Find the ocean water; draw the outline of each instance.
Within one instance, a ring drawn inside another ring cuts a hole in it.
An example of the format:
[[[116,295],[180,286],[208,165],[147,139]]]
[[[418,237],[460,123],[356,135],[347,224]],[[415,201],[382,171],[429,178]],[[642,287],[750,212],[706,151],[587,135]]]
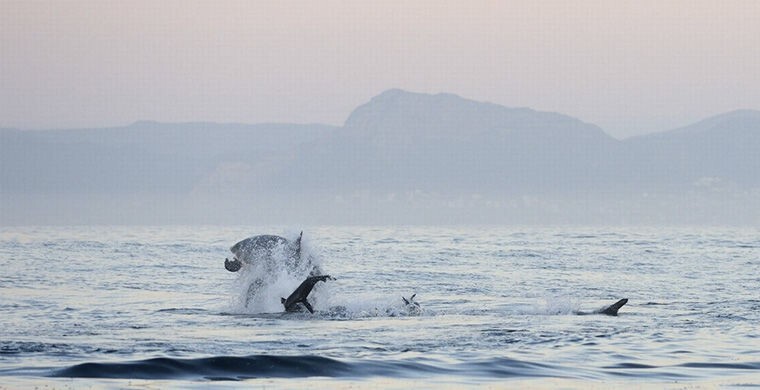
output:
[[[303,250],[337,280],[318,284],[311,297],[317,313],[282,313],[279,299],[297,286],[302,275],[283,273],[272,276],[271,287],[254,302],[244,303],[250,274],[226,272],[222,264],[234,242],[254,234],[276,234],[295,239],[301,227],[232,226],[120,227],[0,227],[0,388],[37,387],[139,387],[143,388],[268,387],[304,388],[313,386],[386,388],[487,386],[522,387],[760,387],[760,230],[751,228],[407,227],[304,227]],[[617,317],[589,314],[620,299],[629,298]],[[415,294],[420,311],[408,311],[401,298]]]

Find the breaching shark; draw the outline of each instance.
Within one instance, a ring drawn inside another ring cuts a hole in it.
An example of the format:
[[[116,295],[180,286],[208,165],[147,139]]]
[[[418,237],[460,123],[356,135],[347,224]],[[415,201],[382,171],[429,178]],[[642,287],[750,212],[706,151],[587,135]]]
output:
[[[253,264],[256,260],[265,261],[272,261],[274,256],[278,250],[282,252],[286,260],[296,263],[303,261],[301,254],[301,243],[304,232],[301,232],[295,242],[291,242],[284,237],[273,235],[263,235],[253,236],[240,241],[233,245],[230,250],[233,254],[233,260],[225,259],[224,265],[227,270],[231,272],[237,272],[245,265]],[[305,260],[311,263],[311,258],[307,256]]]
[[[310,276],[320,275],[322,271],[311,256],[304,256],[302,252],[302,245],[303,231],[294,242],[283,237],[275,235],[258,235],[247,238],[236,243],[230,249],[234,256],[232,260],[225,258],[224,267],[231,272],[237,272],[247,268],[256,270],[246,294],[246,305],[248,305],[251,299],[259,293],[270,281],[271,276],[283,271],[294,272],[301,270],[308,270]]]

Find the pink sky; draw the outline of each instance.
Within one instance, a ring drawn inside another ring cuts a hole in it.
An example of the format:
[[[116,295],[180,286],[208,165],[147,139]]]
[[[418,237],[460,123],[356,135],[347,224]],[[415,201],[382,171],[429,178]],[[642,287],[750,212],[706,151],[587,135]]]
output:
[[[537,2],[477,1],[283,1],[1,1],[0,6],[0,127],[39,128],[96,127],[128,124],[137,120],[243,122],[301,122],[342,123],[353,108],[390,87],[420,92],[449,92],[476,100],[564,113],[601,126],[612,135],[620,137],[678,127],[715,114],[739,108],[760,108],[760,1],[541,1]]]

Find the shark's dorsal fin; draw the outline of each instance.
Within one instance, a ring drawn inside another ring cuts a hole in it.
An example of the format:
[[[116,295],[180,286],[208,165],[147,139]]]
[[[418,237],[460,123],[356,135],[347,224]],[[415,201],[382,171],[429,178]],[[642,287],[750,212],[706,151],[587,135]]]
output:
[[[603,314],[613,316],[617,316],[618,314],[619,309],[623,306],[628,302],[628,299],[620,299],[620,300],[613,304],[599,311],[600,314]]]
[[[301,257],[301,244],[303,233],[303,231],[301,231],[296,241],[296,247],[295,254],[296,258],[300,259]]]

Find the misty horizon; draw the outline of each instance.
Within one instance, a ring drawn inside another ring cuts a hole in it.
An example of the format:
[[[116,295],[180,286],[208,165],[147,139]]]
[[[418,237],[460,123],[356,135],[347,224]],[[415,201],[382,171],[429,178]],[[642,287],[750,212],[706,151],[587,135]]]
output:
[[[241,124],[137,122],[125,127],[38,131],[0,130],[3,224],[142,224],[210,223],[327,224],[753,224],[760,220],[760,156],[760,110],[735,110],[671,130],[619,140],[604,132],[600,127],[563,114],[508,107],[466,99],[453,94],[422,94],[391,88],[355,108],[341,127],[318,124]]]
[[[64,127],[42,128],[0,126],[0,129],[31,131],[58,131],[81,130],[89,130],[132,127],[144,124],[195,125],[289,125],[320,125],[336,127],[342,127],[351,115],[350,111],[342,122],[334,123],[322,123],[313,121],[299,122],[232,122],[205,120],[166,122],[150,118],[140,118],[124,123],[104,125],[95,125],[87,127]],[[612,137],[620,140],[676,130],[708,120],[712,118],[744,112],[760,112],[760,109],[740,107],[725,111],[706,114],[691,122],[684,123],[670,128],[652,129],[648,132],[636,132],[635,134],[619,138],[599,125],[603,131]],[[450,95],[484,104],[490,104],[507,107],[498,103],[487,101],[482,101],[469,97],[465,97],[450,91],[431,94],[405,90],[401,88],[388,88],[381,92],[377,96],[396,91],[406,93],[426,95]],[[567,115],[566,113],[538,110],[532,107],[522,106],[514,106],[509,108],[525,109],[552,114]],[[580,118],[582,122],[598,125]]]
[[[107,2],[92,0],[26,2],[0,1],[0,225],[69,224],[511,224],[760,224],[760,81],[756,70],[760,61],[760,2],[741,0],[692,4],[656,1],[557,3],[387,1],[375,3],[278,1],[274,2],[147,1]]]

